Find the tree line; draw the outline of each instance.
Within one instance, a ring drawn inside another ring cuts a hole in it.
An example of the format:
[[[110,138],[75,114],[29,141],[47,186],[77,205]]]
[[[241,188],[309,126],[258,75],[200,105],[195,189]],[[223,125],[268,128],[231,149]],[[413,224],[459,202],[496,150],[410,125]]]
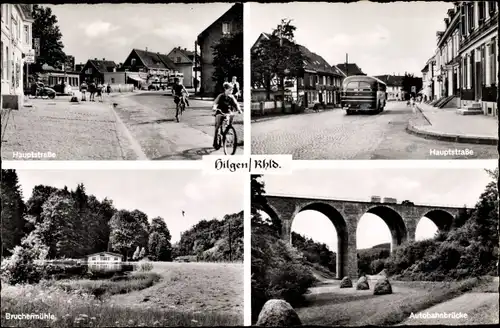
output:
[[[1,186],[2,218],[2,258],[10,255],[15,246],[28,243],[38,243],[47,247],[47,259],[66,258],[81,258],[87,255],[103,251],[112,251],[122,254],[127,261],[146,257],[154,261],[172,261],[172,254],[192,254],[199,250],[199,245],[210,246],[204,239],[204,235],[188,231],[184,233],[179,244],[183,248],[179,251],[172,249],[170,231],[162,217],[148,218],[147,214],[137,209],[131,211],[117,209],[110,198],[99,200],[93,195],[87,193],[84,184],[78,184],[74,190],[43,185],[38,185],[34,187],[30,198],[24,203],[16,170],[2,170]],[[210,230],[220,223],[233,220],[232,246],[237,257],[243,233],[243,225],[237,223],[233,215],[229,215],[223,220],[202,221],[192,229],[197,232],[199,224],[207,226],[205,232],[214,237],[218,235]]]

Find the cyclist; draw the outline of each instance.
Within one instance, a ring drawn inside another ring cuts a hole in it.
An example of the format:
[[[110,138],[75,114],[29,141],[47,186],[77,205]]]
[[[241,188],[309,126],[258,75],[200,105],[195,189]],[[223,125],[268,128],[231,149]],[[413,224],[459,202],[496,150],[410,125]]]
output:
[[[175,84],[172,88],[172,93],[174,96],[174,101],[176,105],[176,119],[178,116],[179,105],[181,101],[183,102],[185,106],[189,106],[189,102],[187,100],[187,96],[189,96],[189,94],[185,88],[183,84],[181,84],[179,78],[175,78],[174,81]]]
[[[214,102],[213,107],[213,111],[216,111],[215,116],[215,132],[214,137],[213,146],[217,151],[220,147],[217,141],[218,137],[218,130],[222,124],[224,118],[226,114],[230,114],[232,112],[232,108],[236,108],[238,113],[242,113],[239,105],[236,99],[233,94],[233,88],[231,83],[226,82],[223,84],[224,92],[218,95]],[[233,117],[229,115],[229,124],[232,124]]]

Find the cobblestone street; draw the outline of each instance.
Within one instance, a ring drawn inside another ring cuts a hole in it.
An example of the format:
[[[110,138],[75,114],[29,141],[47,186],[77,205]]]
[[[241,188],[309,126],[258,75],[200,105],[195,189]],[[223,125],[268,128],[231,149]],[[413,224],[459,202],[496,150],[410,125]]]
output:
[[[461,159],[472,158],[487,159],[496,158],[497,154],[496,146],[455,143],[424,139],[407,133],[406,128],[410,121],[415,125],[425,125],[425,119],[423,115],[400,102],[389,102],[383,113],[377,115],[361,114],[347,116],[343,110],[338,109],[316,113],[312,113],[275,118],[252,123],[252,154],[292,154],[294,159],[298,160],[379,159]],[[455,155],[451,156],[441,156],[431,155],[431,151],[447,150],[449,149],[468,150],[474,153],[468,156]]]

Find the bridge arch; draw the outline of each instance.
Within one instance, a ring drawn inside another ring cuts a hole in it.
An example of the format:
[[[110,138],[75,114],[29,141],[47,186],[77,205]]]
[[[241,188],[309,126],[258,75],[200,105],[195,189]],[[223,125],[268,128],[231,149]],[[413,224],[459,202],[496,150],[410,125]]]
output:
[[[391,236],[391,253],[395,247],[402,244],[408,240],[408,231],[405,223],[401,215],[394,209],[386,205],[376,205],[367,209],[366,213],[368,213],[376,215],[384,221],[389,229]]]
[[[336,271],[336,278],[342,278],[348,274],[348,246],[349,238],[346,220],[345,220],[343,215],[334,207],[326,203],[319,201],[305,204],[297,208],[290,222],[290,229],[292,226],[293,222],[298,214],[307,211],[315,211],[322,214],[327,217],[329,221],[333,224],[337,234]],[[291,236],[291,231],[290,234],[290,243],[292,243]]]
[[[448,211],[441,209],[431,209],[423,214],[422,218],[418,220],[417,225],[417,227],[421,219],[425,217],[426,218],[433,222],[438,229],[438,231],[449,231],[452,225],[455,218],[453,214]]]

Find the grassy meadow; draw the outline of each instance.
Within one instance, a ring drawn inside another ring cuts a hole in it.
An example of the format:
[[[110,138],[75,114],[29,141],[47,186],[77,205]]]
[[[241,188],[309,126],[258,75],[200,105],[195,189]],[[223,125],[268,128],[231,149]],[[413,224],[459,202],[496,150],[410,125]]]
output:
[[[243,264],[238,264],[157,262],[149,272],[132,272],[126,277],[97,280],[79,279],[44,280],[34,285],[12,285],[2,284],[1,297],[2,327],[76,327],[187,326],[222,326],[243,324]],[[43,313],[54,315],[55,320],[6,320],[6,313],[15,314],[38,314]]]

